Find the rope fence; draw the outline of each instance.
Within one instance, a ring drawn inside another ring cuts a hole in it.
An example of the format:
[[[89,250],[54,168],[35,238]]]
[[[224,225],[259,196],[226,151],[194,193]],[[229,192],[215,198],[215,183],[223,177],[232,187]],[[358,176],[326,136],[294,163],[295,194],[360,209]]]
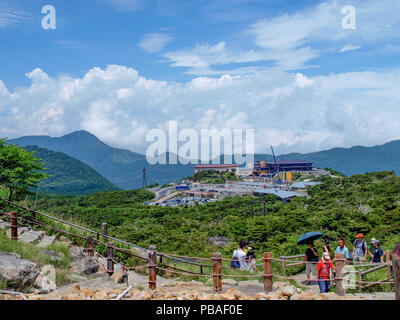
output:
[[[0,200],[34,214],[33,219],[28,219],[24,217],[20,217],[16,211],[8,213],[0,212],[3,215],[11,219],[11,239],[18,240],[18,221],[45,228],[74,237],[85,240],[87,253],[91,256],[95,255],[106,260],[106,271],[110,276],[114,274],[114,266],[119,264],[124,274],[129,271],[142,270],[147,271],[149,288],[156,289],[157,283],[157,270],[183,276],[209,278],[213,279],[213,293],[222,293],[222,278],[264,278],[264,289],[266,293],[272,291],[273,278],[297,281],[310,281],[306,279],[273,273],[273,263],[281,264],[282,270],[286,274],[286,268],[304,265],[322,263],[295,259],[304,258],[304,255],[284,256],[275,259],[270,252],[265,252],[262,258],[254,259],[257,263],[251,264],[247,261],[250,271],[252,266],[263,266],[262,272],[255,274],[226,274],[221,271],[232,268],[222,264],[227,261],[238,261],[242,264],[243,260],[223,258],[221,254],[217,252],[211,257],[195,257],[157,252],[157,248],[153,245],[146,249],[122,240],[107,235],[107,224],[103,224],[101,233],[25,207],[1,198]],[[359,290],[374,285],[395,285],[396,291],[400,281],[390,277],[399,271],[391,269],[397,264],[390,262],[390,253],[386,252],[386,262],[376,263],[359,263],[345,260],[343,254],[337,253],[333,261],[321,262],[327,264],[336,263],[336,276],[330,280],[336,285],[338,295],[345,295],[344,280],[358,284]],[[35,219],[36,215],[89,233],[85,236],[55,227]],[[379,270],[388,267],[388,279],[373,281],[363,281],[363,275]],[[129,266],[117,261],[116,252],[131,257],[146,261],[146,265]],[[350,271],[359,275],[357,279],[344,279],[343,270],[344,266],[363,267],[373,267],[369,270]],[[162,259],[167,259],[174,263],[176,262],[200,267],[200,272],[195,272],[178,268],[165,263]],[[94,244],[104,246],[108,253],[104,256],[94,248]],[[130,248],[123,248],[115,246],[114,242],[120,243]],[[212,268],[212,273],[204,273],[202,268]],[[213,264],[202,264],[194,261],[209,261]],[[311,281],[327,281],[324,279],[314,279]]]

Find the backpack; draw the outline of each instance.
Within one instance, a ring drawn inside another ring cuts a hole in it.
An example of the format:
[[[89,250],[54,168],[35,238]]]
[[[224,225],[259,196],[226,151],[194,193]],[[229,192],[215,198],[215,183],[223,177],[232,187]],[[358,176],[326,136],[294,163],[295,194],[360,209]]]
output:
[[[249,248],[249,250],[247,252],[246,256],[246,260],[249,260],[253,258],[255,259],[256,257],[255,253],[253,248]]]
[[[363,252],[363,254],[365,254],[366,248],[366,244],[364,240],[362,240],[361,245]],[[359,243],[361,242],[357,239],[358,240],[355,240],[354,244],[356,247],[358,243]]]
[[[233,258],[231,261],[231,268],[235,268],[239,269],[240,267],[240,262],[237,260],[239,260],[238,257],[235,256],[235,254],[236,250],[235,250]]]

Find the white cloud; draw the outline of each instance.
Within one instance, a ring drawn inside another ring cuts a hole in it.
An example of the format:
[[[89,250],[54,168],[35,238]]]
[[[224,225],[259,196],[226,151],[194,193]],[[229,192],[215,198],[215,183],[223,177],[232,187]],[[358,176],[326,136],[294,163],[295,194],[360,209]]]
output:
[[[361,48],[361,46],[354,45],[350,44],[348,44],[343,47],[342,48],[339,52],[341,53],[350,51],[354,51]]]
[[[161,33],[149,33],[144,36],[138,45],[140,48],[148,52],[153,53],[160,52],[169,42],[173,40],[173,36],[169,34]]]
[[[351,2],[356,9],[356,30],[345,30],[342,26],[342,8],[349,3],[345,0],[336,1],[325,1],[292,14],[285,13],[271,18],[261,19],[249,25],[241,37],[245,37],[248,42],[253,44],[246,49],[237,49],[231,44],[221,41],[211,44],[197,44],[193,47],[169,52],[163,55],[172,67],[184,67],[189,69],[185,73],[199,75],[219,75],[227,73],[238,74],[258,72],[260,67],[247,68],[242,66],[238,68],[233,64],[256,62],[263,63],[286,70],[292,70],[316,67],[309,62],[335,50],[328,47],[341,47],[340,53],[347,51],[359,49],[367,45],[376,45],[382,43],[386,45],[388,41],[398,41],[398,35],[400,31],[400,19],[398,15],[400,11],[400,0],[384,0],[378,2],[374,0],[355,0]],[[230,70],[222,69],[223,65],[231,65]],[[349,43],[358,42],[357,46]]]
[[[82,78],[51,77],[39,68],[27,73],[32,82],[30,86],[16,88],[10,92],[0,80],[0,136],[14,137],[35,134],[46,134],[57,136],[79,129],[88,130],[109,144],[142,152],[146,149],[145,138],[147,131],[153,128],[165,128],[169,120],[178,120],[178,129],[227,128],[255,128],[256,152],[264,152],[267,145],[274,144],[278,153],[315,151],[337,146],[372,145],[400,138],[400,129],[398,122],[400,111],[398,104],[400,97],[400,69],[387,72],[355,72],[312,77],[299,73],[284,72],[278,68],[261,71],[251,75],[224,75],[217,78],[199,77],[185,83],[158,81],[144,78],[134,69],[122,66],[111,65],[104,69],[96,67],[88,71]]]
[[[25,14],[20,10],[19,10],[5,6],[5,5],[0,3],[0,28],[3,27],[14,24],[20,21],[25,18],[26,18],[26,14]]]

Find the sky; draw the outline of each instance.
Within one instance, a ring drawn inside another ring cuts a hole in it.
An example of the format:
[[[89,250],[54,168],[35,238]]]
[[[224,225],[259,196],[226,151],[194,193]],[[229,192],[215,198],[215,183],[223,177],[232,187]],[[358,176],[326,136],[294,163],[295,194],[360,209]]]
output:
[[[110,145],[144,153],[149,144],[146,140],[147,132],[157,128],[167,130],[169,121],[177,121],[179,129],[255,129],[255,153],[269,153],[269,146],[273,145],[276,153],[309,152],[357,145],[372,146],[400,138],[400,0],[303,0],[212,0],[0,0],[0,137],[14,138],[27,135],[43,135],[60,136],[76,130],[87,130]],[[42,22],[49,11],[41,11],[46,4],[55,7],[55,29],[43,29]],[[350,5],[356,11],[347,11]]]

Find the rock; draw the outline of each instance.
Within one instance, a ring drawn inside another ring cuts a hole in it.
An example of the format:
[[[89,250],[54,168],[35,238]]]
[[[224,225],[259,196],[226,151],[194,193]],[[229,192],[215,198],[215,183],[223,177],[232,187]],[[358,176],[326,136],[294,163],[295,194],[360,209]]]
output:
[[[297,293],[296,293],[290,297],[290,300],[301,300],[301,294]]]
[[[297,288],[295,286],[291,285],[285,285],[282,289],[282,294],[286,296],[290,297],[296,293],[297,293]]]
[[[94,299],[101,300],[106,300],[108,297],[107,293],[104,291],[103,290],[96,292],[94,295]]]
[[[7,283],[7,287],[12,288],[19,289],[33,284],[38,276],[39,274],[39,268],[36,263],[24,259],[20,259],[20,256],[16,254],[4,252],[0,252],[0,279],[3,279]]]
[[[67,300],[85,300],[85,297],[78,294],[71,294],[67,295]]]
[[[29,295],[28,298],[30,300],[45,300],[47,299],[43,296],[39,295],[34,294],[36,295]]]
[[[221,299],[224,300],[236,300],[236,297],[232,295],[228,294],[221,294]]]
[[[52,281],[47,277],[41,273],[40,273],[36,280],[34,284],[35,287],[39,289],[39,293],[42,294],[44,293],[45,294],[49,293],[57,288],[55,283]]]
[[[300,294],[301,298],[300,300],[315,300],[316,298],[315,294],[314,293],[311,289],[309,289]]]
[[[282,296],[275,292],[271,292],[267,294],[266,297],[267,300],[280,300],[285,299]]]
[[[152,294],[148,293],[141,292],[137,292],[132,295],[132,297],[128,300],[151,300],[152,296]]]
[[[231,295],[235,297],[237,299],[238,299],[245,295],[238,290],[234,288],[231,288],[226,291],[226,294]]]
[[[128,274],[125,272],[121,270],[121,271],[116,272],[115,271],[111,277],[115,283],[128,283]]]
[[[43,248],[48,246],[54,243],[55,241],[55,236],[44,236],[37,245],[39,247],[43,247]]]
[[[82,251],[84,250],[76,246],[71,246],[69,250],[69,254],[72,259],[73,263],[74,262],[78,261],[86,257],[86,254]]]
[[[53,300],[61,300],[61,298],[62,298],[60,294],[57,290],[55,291],[54,291],[48,294],[47,297],[48,299]]]
[[[90,289],[86,288],[80,290],[80,294],[82,294],[89,298],[92,298],[94,295],[94,291]]]
[[[211,245],[216,246],[227,246],[231,244],[232,242],[233,241],[229,241],[226,237],[220,236],[216,236],[214,237],[210,237],[208,240]]]
[[[85,256],[85,257],[73,263],[71,269],[73,273],[80,275],[89,275],[97,272],[99,268],[99,264],[95,259],[88,256]]]
[[[232,279],[223,279],[222,282],[223,285],[231,285],[236,286],[238,282],[236,280]],[[212,280],[211,278],[210,280]]]
[[[80,285],[78,284],[73,284],[72,286],[68,288],[67,293],[67,295],[72,294],[79,294],[80,292]]]
[[[44,236],[44,232],[42,231],[31,231],[33,230],[25,232],[19,237],[19,240],[24,242],[29,243],[35,244],[39,242]]]
[[[273,287],[272,285],[274,291],[282,290],[283,287],[289,284],[288,282],[277,281],[273,283]]]

